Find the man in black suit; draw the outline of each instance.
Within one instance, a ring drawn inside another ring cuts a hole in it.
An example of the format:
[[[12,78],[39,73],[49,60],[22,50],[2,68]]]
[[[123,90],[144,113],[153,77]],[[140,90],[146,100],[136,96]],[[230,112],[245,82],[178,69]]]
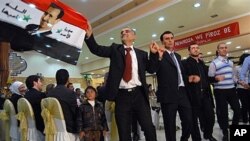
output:
[[[215,116],[213,104],[213,98],[211,92],[209,80],[208,75],[208,68],[203,61],[199,59],[200,49],[197,43],[192,43],[188,48],[188,49],[190,56],[185,60],[183,60],[183,64],[185,69],[188,76],[188,85],[186,86],[188,89],[188,96],[189,96],[192,108],[193,118],[193,123],[191,135],[193,141],[201,141],[201,137],[198,123],[198,119],[200,116],[200,123],[203,123],[204,130],[204,138],[209,140],[210,141],[218,141],[212,136],[213,130],[213,128],[215,120]]]
[[[52,34],[51,30],[54,25],[59,22],[61,18],[62,18],[64,14],[64,10],[60,7],[53,3],[51,3],[51,4],[47,10],[46,10],[42,16],[40,21],[40,25],[32,24],[30,24],[26,26],[26,30],[29,34],[33,35],[37,34],[45,36],[51,34]]]
[[[130,28],[126,28],[122,29],[121,34],[121,38],[122,44],[114,44],[114,43],[110,46],[103,46],[97,44],[92,33],[92,29],[89,23],[89,27],[86,32],[86,36],[85,41],[90,51],[97,56],[110,58],[109,76],[107,80],[106,89],[107,99],[110,100],[115,101],[116,104],[115,109],[115,113],[119,136],[119,141],[131,141],[131,132],[132,114],[134,113],[140,124],[145,135],[147,141],[156,141],[156,132],[152,122],[148,97],[145,72],[149,67],[148,64],[148,57],[147,53],[141,50],[134,48],[133,43],[136,38],[136,33]]]
[[[150,46],[150,64],[151,68],[149,72],[152,73],[156,72],[158,84],[157,98],[161,105],[163,117],[165,131],[166,139],[168,141],[176,141],[176,114],[178,110],[180,117],[182,123],[182,134],[181,141],[187,141],[190,135],[192,123],[192,113],[190,103],[186,91],[185,85],[187,78],[184,72],[184,69],[181,63],[181,56],[174,52],[174,37],[173,33],[169,31],[165,31],[160,37],[161,42],[164,47],[159,47],[156,42],[152,42]]]
[[[42,90],[42,81],[40,76],[34,75],[30,75],[32,76],[28,76],[25,82],[28,89],[28,90],[24,96],[30,103],[32,107],[34,113],[36,124],[36,128],[41,132],[38,134],[42,135],[44,131],[44,124],[43,120],[41,116],[41,100],[46,97],[45,93],[41,92]],[[40,137],[42,137],[41,135]]]
[[[65,69],[59,69],[56,73],[56,78],[57,86],[48,93],[47,97],[55,97],[59,102],[61,106],[65,120],[66,125],[66,129],[69,134],[70,140],[74,140],[75,141],[79,140],[79,136],[78,136],[80,128],[81,125],[76,122],[80,121],[79,111],[77,103],[77,98],[75,93],[71,90],[66,87],[66,86],[69,81],[69,74],[67,70]]]

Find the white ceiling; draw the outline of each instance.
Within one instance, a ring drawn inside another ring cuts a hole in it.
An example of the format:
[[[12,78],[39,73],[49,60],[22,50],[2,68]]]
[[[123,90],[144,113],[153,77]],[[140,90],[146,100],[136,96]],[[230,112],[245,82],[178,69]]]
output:
[[[159,41],[159,36],[163,31],[168,30],[172,31],[177,36],[194,30],[202,27],[206,27],[214,24],[226,21],[246,15],[250,15],[250,0],[144,0],[145,1],[138,5],[134,4],[134,8],[129,8],[125,13],[124,7],[134,1],[132,0],[60,0],[75,9],[87,17],[93,25],[97,25],[94,28],[94,33],[98,43],[104,45],[109,45],[113,42],[120,43],[120,38],[119,34],[122,27],[129,26],[136,29],[137,35],[137,39],[135,43],[136,47],[140,48],[144,50],[148,50],[148,44],[153,40]],[[229,47],[230,52],[235,52],[229,55],[239,56],[243,50],[250,48],[250,35],[246,35],[231,39],[232,43]],[[103,59],[90,53],[85,44],[83,46],[82,52],[79,58],[78,65],[82,65],[94,62]],[[206,60],[211,60],[213,56],[217,42],[213,42],[202,46],[201,48],[204,55],[207,56]],[[115,17],[110,16],[109,20],[104,22],[98,23],[98,20],[105,16],[110,15],[114,12],[117,12],[120,8],[124,11],[122,13]],[[188,56],[186,49],[178,51],[183,57]],[[201,6],[195,9],[193,5],[196,1],[201,2]],[[104,73],[102,68],[107,66],[100,65],[100,70],[94,73]],[[161,15],[165,17],[164,22],[159,22],[158,19]],[[207,51],[211,51],[213,55],[207,55]],[[209,17],[216,14],[219,16],[213,18]],[[157,34],[157,37],[151,37],[153,33]],[[241,49],[236,49],[235,46],[241,46]],[[114,38],[114,40],[110,40],[110,36]],[[180,26],[185,26],[182,28],[177,28]],[[137,0],[138,2],[143,0]]]

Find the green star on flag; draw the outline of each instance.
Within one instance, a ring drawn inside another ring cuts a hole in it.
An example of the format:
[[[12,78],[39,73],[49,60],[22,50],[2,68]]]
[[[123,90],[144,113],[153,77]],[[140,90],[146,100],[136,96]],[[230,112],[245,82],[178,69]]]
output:
[[[30,15],[26,16],[28,15],[24,15],[23,20],[27,22],[31,19]]]
[[[61,33],[62,31],[62,29],[57,29],[56,33]]]

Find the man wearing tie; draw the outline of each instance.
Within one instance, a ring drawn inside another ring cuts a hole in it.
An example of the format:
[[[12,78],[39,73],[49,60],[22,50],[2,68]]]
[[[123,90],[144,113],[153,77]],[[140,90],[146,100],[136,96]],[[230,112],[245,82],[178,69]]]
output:
[[[85,41],[90,51],[97,56],[110,58],[109,76],[107,80],[106,87],[107,100],[115,101],[116,105],[115,110],[115,115],[118,129],[119,137],[119,141],[131,141],[131,132],[132,114],[135,114],[144,133],[147,141],[156,141],[156,132],[152,122],[148,97],[147,89],[145,72],[148,68],[148,57],[147,53],[141,50],[134,48],[133,43],[135,41],[136,37],[135,31],[130,28],[126,28],[122,29],[121,34],[121,38],[122,44],[116,44],[114,43],[110,46],[103,46],[97,44],[92,33],[92,29],[89,23],[89,27],[86,31],[86,36]]]
[[[160,101],[162,111],[165,131],[166,141],[176,141],[176,114],[178,110],[182,123],[182,134],[181,141],[187,141],[190,135],[192,123],[192,115],[190,103],[186,91],[185,84],[187,80],[187,76],[185,75],[183,67],[181,63],[181,56],[174,52],[174,37],[173,33],[169,31],[165,31],[160,37],[161,42],[164,47],[159,47],[156,42],[152,42],[150,46],[150,68],[149,72],[154,73],[156,72],[158,84],[157,99],[159,103]]]

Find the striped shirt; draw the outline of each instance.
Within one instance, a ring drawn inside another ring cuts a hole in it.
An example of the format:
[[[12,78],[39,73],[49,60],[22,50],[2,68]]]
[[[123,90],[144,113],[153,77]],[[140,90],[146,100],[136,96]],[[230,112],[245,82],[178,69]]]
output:
[[[209,67],[209,70],[208,74],[210,77],[214,77],[219,75],[223,75],[225,78],[224,80],[214,83],[214,89],[230,89],[235,87],[235,84],[233,75],[233,62],[223,57],[219,56],[218,57],[214,59],[211,63]]]

